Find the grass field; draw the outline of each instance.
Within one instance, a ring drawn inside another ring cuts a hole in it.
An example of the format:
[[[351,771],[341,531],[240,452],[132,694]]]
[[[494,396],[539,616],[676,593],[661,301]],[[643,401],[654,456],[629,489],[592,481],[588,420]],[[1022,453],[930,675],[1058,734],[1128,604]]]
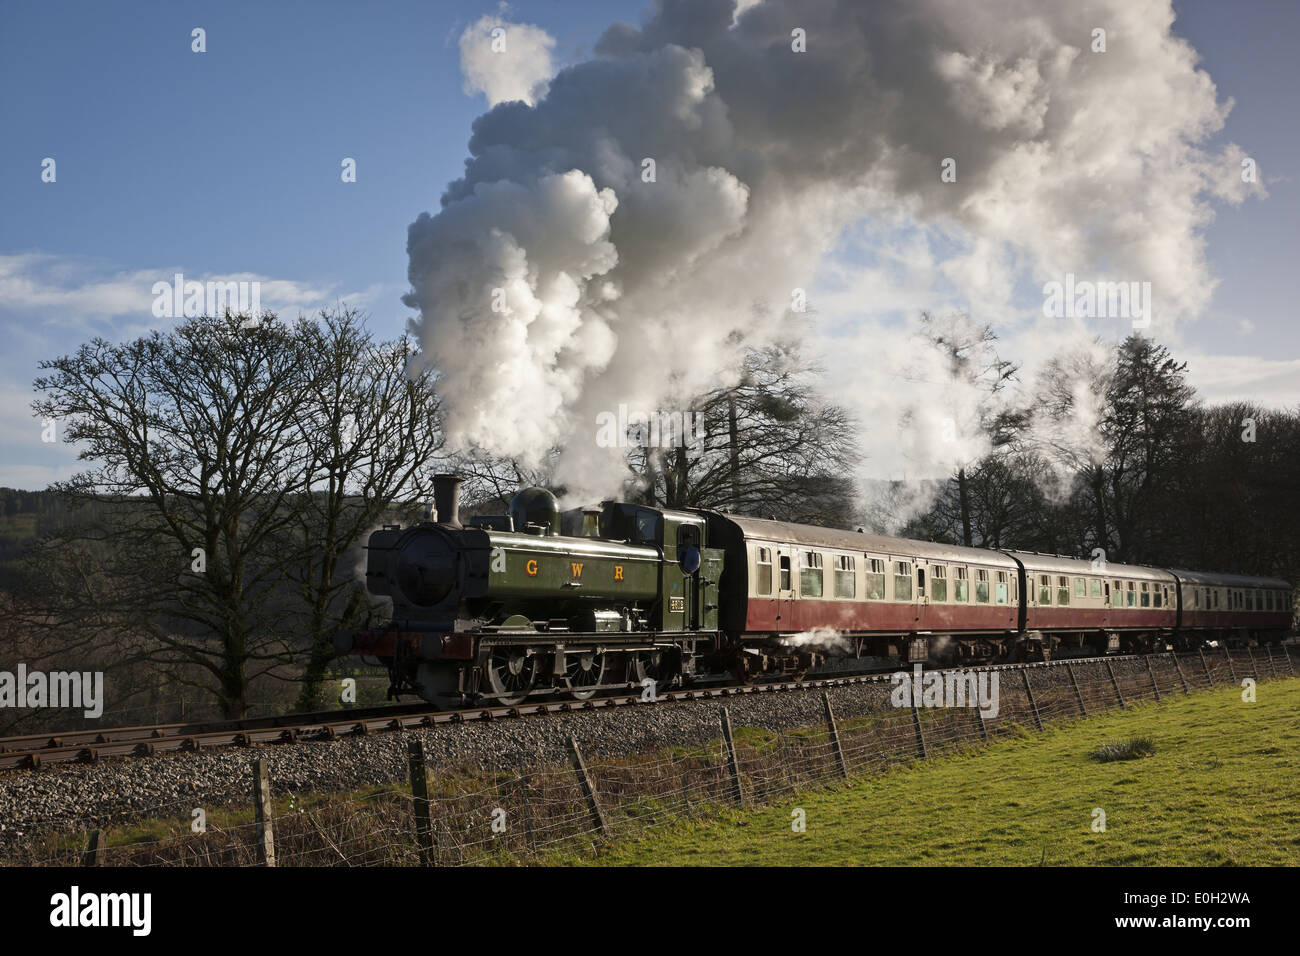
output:
[[[1300,865],[1300,678],[1260,684],[1256,703],[1243,703],[1240,687],[1195,693],[994,743],[989,748],[910,766],[848,787],[806,793],[781,806],[754,811],[725,811],[713,818],[663,826],[638,839],[604,848],[598,856],[554,861],[603,865],[1226,865]],[[1092,756],[1103,744],[1148,737],[1155,751],[1146,756],[1103,763]],[[806,833],[792,831],[793,809],[806,814]],[[1094,832],[1094,809],[1105,811],[1105,832]]]

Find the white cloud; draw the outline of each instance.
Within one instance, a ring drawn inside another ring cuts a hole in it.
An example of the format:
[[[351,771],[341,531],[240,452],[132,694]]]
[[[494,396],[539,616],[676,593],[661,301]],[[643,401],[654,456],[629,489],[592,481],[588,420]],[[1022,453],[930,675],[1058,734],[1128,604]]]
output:
[[[490,106],[509,101],[521,101],[531,106],[544,94],[548,83],[553,74],[552,51],[556,41],[544,29],[530,24],[512,24],[495,15],[485,15],[465,29],[459,40],[460,61],[466,94],[484,93]]]
[[[1217,404],[1235,401],[1246,401],[1277,408],[1295,408],[1300,405],[1300,359],[1272,359],[1253,356],[1197,353],[1183,350],[1175,356],[1188,363],[1188,377],[1206,403]]]

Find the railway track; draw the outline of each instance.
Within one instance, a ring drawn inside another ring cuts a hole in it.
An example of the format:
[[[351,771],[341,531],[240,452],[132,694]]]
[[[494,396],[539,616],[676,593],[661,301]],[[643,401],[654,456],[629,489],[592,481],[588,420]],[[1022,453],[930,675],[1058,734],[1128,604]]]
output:
[[[171,723],[0,738],[0,771],[41,767],[60,763],[91,763],[114,757],[138,757],[167,753],[194,752],[218,747],[300,742],[414,729],[466,722],[607,709],[778,692],[821,689],[887,680],[902,664],[883,670],[758,683],[706,685],[665,691],[647,700],[639,690],[583,700],[541,700],[510,705],[483,705],[452,710],[432,710],[424,703],[293,714],[273,717],[185,724]],[[1048,668],[1099,661],[1141,660],[1141,655],[1116,655],[1105,657],[1076,657],[1047,661],[980,666],[979,670],[996,670]]]

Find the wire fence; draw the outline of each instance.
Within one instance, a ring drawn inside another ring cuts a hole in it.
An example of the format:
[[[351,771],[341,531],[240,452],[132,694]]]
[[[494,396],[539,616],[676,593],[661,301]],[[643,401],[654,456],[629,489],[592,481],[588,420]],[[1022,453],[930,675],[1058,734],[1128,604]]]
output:
[[[783,731],[751,726],[732,728],[727,708],[720,709],[719,737],[703,745],[669,747],[650,755],[607,760],[583,752],[580,742],[570,737],[568,762],[430,775],[420,738],[409,740],[409,786],[383,788],[360,795],[273,796],[264,760],[251,761],[248,806],[206,816],[192,797],[152,808],[133,824],[87,834],[51,833],[28,840],[8,862],[29,865],[217,866],[243,865],[320,866],[519,864],[567,853],[585,853],[605,841],[637,835],[656,825],[716,812],[720,807],[770,805],[796,793],[880,773],[893,767],[979,746],[1001,737],[1197,691],[1296,676],[1300,667],[1300,644],[1000,667],[996,708],[927,705],[924,699],[899,705],[899,689],[889,680],[861,685],[868,699],[865,712],[837,720],[830,697],[823,692],[824,722],[818,726]]]

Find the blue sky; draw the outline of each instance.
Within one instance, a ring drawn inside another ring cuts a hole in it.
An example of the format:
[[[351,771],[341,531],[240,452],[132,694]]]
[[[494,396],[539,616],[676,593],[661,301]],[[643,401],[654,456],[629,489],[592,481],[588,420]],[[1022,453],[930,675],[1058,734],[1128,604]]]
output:
[[[470,21],[499,10],[496,3],[4,3],[0,7],[0,325],[7,346],[0,352],[0,484],[38,487],[70,471],[71,453],[39,442],[39,426],[23,413],[40,360],[68,351],[88,337],[140,334],[157,322],[137,305],[153,283],[179,270],[192,277],[253,273],[269,282],[263,298],[291,313],[341,298],[367,309],[378,332],[396,334],[411,314],[398,299],[406,289],[406,228],[420,211],[436,210],[443,187],[461,173],[471,122],[487,106],[482,96],[464,93],[455,40]],[[1193,44],[1223,98],[1236,100],[1220,140],[1240,143],[1260,164],[1270,197],[1220,209],[1206,233],[1211,271],[1221,280],[1212,304],[1176,345],[1193,363],[1193,380],[1209,398],[1254,397],[1276,403],[1300,403],[1300,326],[1295,322],[1293,292],[1300,204],[1295,166],[1300,131],[1295,100],[1300,4],[1262,0],[1232,3],[1178,2],[1175,32]],[[538,24],[555,37],[557,66],[584,58],[610,22],[641,20],[644,2],[518,1],[505,14],[512,20]],[[343,157],[357,160],[357,183],[340,182]],[[205,29],[207,52],[191,53],[191,29]],[[40,181],[43,158],[57,161],[57,183]]]

